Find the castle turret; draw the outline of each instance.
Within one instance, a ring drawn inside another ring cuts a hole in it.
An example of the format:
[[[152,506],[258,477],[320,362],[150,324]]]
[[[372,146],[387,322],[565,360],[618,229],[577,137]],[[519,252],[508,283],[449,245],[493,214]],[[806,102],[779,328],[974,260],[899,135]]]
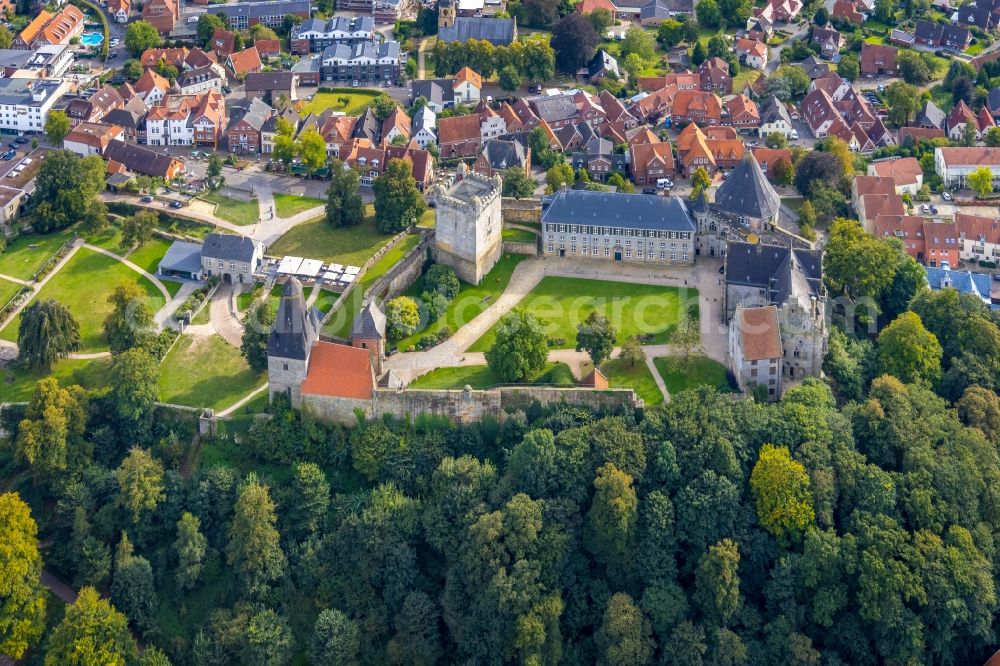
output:
[[[491,178],[469,171],[462,165],[458,169],[459,178],[448,188],[441,186],[434,190],[436,209],[435,247],[434,252],[436,261],[452,266],[461,280],[472,284],[478,284],[484,275],[492,269],[502,254],[502,226],[501,203],[502,181],[499,177]]]
[[[367,349],[371,352],[372,365],[377,376],[382,375],[384,356],[384,347],[386,335],[386,317],[373,299],[362,310],[355,318],[352,326],[351,339],[351,346]]]
[[[319,338],[319,322],[314,311],[307,309],[301,283],[296,278],[289,278],[283,288],[281,298],[268,341],[268,370],[269,392],[271,399],[277,394],[286,394],[294,407],[299,407],[301,402],[300,385],[307,375],[310,355],[313,345]]]

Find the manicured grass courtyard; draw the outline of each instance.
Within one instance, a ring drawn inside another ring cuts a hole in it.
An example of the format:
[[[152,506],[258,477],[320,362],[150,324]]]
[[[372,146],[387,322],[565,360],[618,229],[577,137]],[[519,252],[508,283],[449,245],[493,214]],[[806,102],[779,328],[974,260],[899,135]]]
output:
[[[303,212],[325,204],[324,200],[315,198],[283,193],[275,193],[273,196],[275,203],[276,215],[281,218],[288,218]]]
[[[638,363],[634,366],[630,366],[627,362],[617,359],[605,361],[600,370],[608,378],[610,388],[632,388],[635,392],[644,402],[646,407],[660,404],[663,400],[663,396],[651,372],[645,363]]]
[[[0,279],[0,307],[2,307],[16,294],[24,287],[17,283],[2,279]]]
[[[527,230],[515,228],[506,228],[502,230],[502,239],[505,241],[524,243],[535,243],[538,237],[535,233]]]
[[[382,93],[370,90],[350,88],[346,89],[336,89],[332,92],[316,92],[312,98],[300,110],[300,116],[304,118],[311,113],[317,114],[329,109],[349,115],[355,115],[359,113]]]
[[[489,369],[486,365],[437,368],[410,383],[410,388],[432,389],[447,389],[451,388],[460,389],[468,385],[475,389],[483,389],[504,384]],[[547,363],[539,374],[525,384],[553,384],[571,387],[574,383],[571,371],[565,363]]]
[[[693,356],[686,361],[677,357],[655,357],[653,361],[667,388],[668,392],[672,394],[700,386],[713,386],[723,392],[729,392],[733,390],[728,381],[727,369],[721,364],[705,356]]]
[[[332,227],[322,218],[300,224],[290,230],[269,248],[268,253],[274,256],[282,256],[287,255],[318,259],[328,262],[346,265],[360,266],[379,249],[391,240],[391,236],[380,233],[375,227],[373,215],[359,225],[347,227]]]
[[[37,372],[10,369],[0,370],[0,401],[28,401],[33,394],[38,381],[48,376],[55,377],[61,386],[79,385],[88,390],[97,389],[106,385],[106,378],[111,364],[108,359],[85,360],[69,359],[61,359],[53,367],[51,373]]]
[[[0,274],[24,280],[31,280],[34,275],[51,256],[73,236],[68,230],[56,233],[43,235],[39,234],[22,234],[8,244],[6,251],[0,254]]]
[[[95,352],[107,349],[102,330],[104,320],[113,308],[107,298],[121,282],[128,280],[136,281],[147,294],[147,306],[154,313],[165,304],[164,298],[156,287],[148,280],[117,260],[82,247],[56,276],[52,278],[34,298],[54,299],[67,308],[79,324],[81,340],[81,352]],[[0,332],[0,338],[16,342],[20,315]]]
[[[420,236],[411,234],[402,240],[384,254],[365,272],[358,285],[352,291],[348,299],[323,329],[324,333],[335,336],[345,338],[349,335],[354,315],[361,309],[365,291],[380,277],[403,258],[420,240]]]
[[[409,337],[399,341],[396,346],[398,350],[407,351],[414,346],[425,336],[437,333],[443,326],[448,326],[453,333],[472,320],[493,303],[498,296],[505,290],[518,263],[524,259],[523,255],[505,254],[477,286],[462,282],[459,294],[450,302],[445,315],[422,330]],[[417,298],[422,291],[422,280],[418,280],[407,293]]]
[[[238,350],[217,336],[196,337],[184,335],[178,340],[164,359],[160,367],[159,392],[161,401],[176,404],[220,410],[235,403],[265,381],[266,377],[252,372]]]
[[[257,199],[245,202],[226,197],[216,192],[210,192],[200,195],[200,199],[216,204],[215,216],[219,218],[237,225],[247,225],[256,224],[260,218],[260,211]]]
[[[127,257],[127,259],[149,273],[155,275],[160,262],[172,243],[162,238],[154,237],[132,252]]]
[[[595,309],[604,314],[618,331],[618,343],[634,335],[647,335],[651,337],[647,344],[665,343],[668,332],[682,312],[682,292],[679,288],[621,282],[559,277],[545,277],[518,305],[542,320],[548,339],[563,339],[557,348],[575,348],[577,327]],[[492,346],[495,338],[496,324],[467,350],[487,352]],[[697,303],[697,291],[689,288],[683,296]]]

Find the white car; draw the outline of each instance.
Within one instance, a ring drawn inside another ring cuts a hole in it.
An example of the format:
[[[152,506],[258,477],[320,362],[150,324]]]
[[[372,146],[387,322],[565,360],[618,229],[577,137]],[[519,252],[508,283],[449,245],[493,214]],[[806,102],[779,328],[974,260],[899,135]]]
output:
[[[790,133],[789,135],[791,140],[798,140],[799,138],[799,134],[797,130],[793,128]]]
[[[189,24],[196,23],[200,20],[198,16],[192,16],[188,17],[187,22]]]
[[[111,39],[110,44],[111,47],[115,47],[119,45],[120,44],[120,40],[118,38],[115,38]]]
[[[952,201],[952,195],[948,192],[946,191],[942,193],[942,198],[946,201]]]

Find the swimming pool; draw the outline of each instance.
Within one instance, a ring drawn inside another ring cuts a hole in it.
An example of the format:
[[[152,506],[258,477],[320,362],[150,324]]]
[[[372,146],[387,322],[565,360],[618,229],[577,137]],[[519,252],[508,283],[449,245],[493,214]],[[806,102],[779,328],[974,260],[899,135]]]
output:
[[[80,42],[86,46],[98,46],[102,44],[104,40],[103,34],[96,32],[90,32],[81,34]]]

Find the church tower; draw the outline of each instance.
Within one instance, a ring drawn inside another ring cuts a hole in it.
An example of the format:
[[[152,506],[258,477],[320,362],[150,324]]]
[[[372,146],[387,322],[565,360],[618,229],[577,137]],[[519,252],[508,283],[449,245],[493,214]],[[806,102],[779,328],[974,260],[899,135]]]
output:
[[[301,407],[300,387],[308,372],[310,354],[313,346],[319,339],[319,322],[314,311],[307,309],[301,283],[296,278],[289,278],[284,285],[276,316],[268,341],[268,370],[269,394],[271,401],[277,393],[288,397],[293,407]]]

